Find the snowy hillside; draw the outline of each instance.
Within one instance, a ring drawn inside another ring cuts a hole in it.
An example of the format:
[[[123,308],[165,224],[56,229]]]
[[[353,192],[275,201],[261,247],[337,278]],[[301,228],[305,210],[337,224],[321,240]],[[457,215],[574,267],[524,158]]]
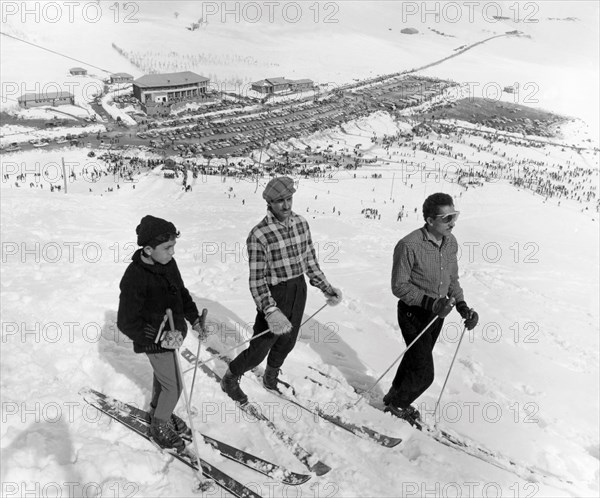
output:
[[[246,378],[243,383],[250,395],[335,470],[323,478],[313,480],[302,489],[340,496],[398,496],[398,489],[424,491],[452,483],[466,492],[471,482],[479,483],[476,496],[497,485],[504,495],[518,488],[522,494],[594,496],[598,483],[598,326],[598,222],[577,211],[543,203],[541,198],[501,183],[464,191],[454,183],[416,182],[412,188],[397,181],[390,201],[390,171],[381,179],[370,178],[373,170],[362,169],[354,176],[340,171],[332,180],[301,180],[293,207],[310,221],[324,272],[345,291],[342,306],[324,309],[303,330],[301,341],[286,364],[283,372],[305,398],[337,410],[356,398],[351,387],[368,388],[404,348],[395,317],[395,300],[388,288],[392,249],[399,238],[422,223],[415,211],[427,194],[440,190],[453,194],[462,213],[456,232],[462,248],[461,279],[469,304],[479,310],[483,323],[464,341],[442,405],[441,425],[469,437],[509,457],[574,481],[573,485],[539,482],[532,484],[437,443],[362,402],[355,411],[342,411],[343,416],[407,440],[395,450],[385,449],[295,412]],[[198,177],[191,193],[184,193],[178,183],[153,172],[110,193],[86,195],[85,180],[73,183],[81,188],[68,195],[12,188],[4,182],[2,193],[3,260],[2,275],[2,308],[3,483],[96,482],[105,489],[135,489],[138,496],[180,496],[188,492],[189,471],[166,460],[140,438],[88,410],[76,393],[87,385],[143,407],[149,402],[151,370],[144,357],[132,354],[131,346],[115,328],[119,281],[134,247],[134,228],[147,212],[173,221],[183,234],[176,247],[177,261],[198,307],[207,307],[217,343],[235,344],[246,338],[255,313],[247,287],[247,267],[243,247],[248,229],[264,215],[264,204],[253,182]],[[244,419],[213,381],[200,374],[194,394],[198,426],[208,434],[301,471],[298,461],[269,436],[268,430]],[[432,410],[457,343],[458,318],[451,314],[435,353],[438,372],[434,386],[419,400],[424,411]],[[340,382],[327,391],[304,379],[310,365],[333,375]],[[257,482],[257,477],[205,449],[211,460],[247,482]],[[309,292],[307,316],[324,304],[320,292]],[[360,213],[364,207],[379,208],[381,220],[367,219]],[[364,138],[389,126],[380,119],[362,133]],[[395,216],[402,203],[410,215],[400,223]],[[375,390],[381,396],[391,380],[390,373]],[[191,336],[185,345],[195,352],[196,344]],[[354,131],[369,126],[363,121]]]
[[[586,120],[594,138],[598,135],[598,35],[599,29],[598,6],[592,2],[496,2],[489,4],[422,2],[399,4],[392,2],[369,2],[368,10],[363,2],[321,2],[273,5],[257,2],[201,2],[120,2],[60,7],[60,2],[36,2],[29,10],[6,7],[3,28],[2,54],[3,108],[14,108],[21,92],[72,90],[78,101],[102,88],[102,80],[115,72],[127,72],[138,78],[150,70],[161,72],[191,70],[210,78],[213,89],[248,92],[249,83],[266,77],[309,78],[319,84],[341,85],[354,80],[418,68],[451,55],[462,47],[518,29],[527,37],[495,39],[421,73],[471,84],[469,97],[498,98],[496,88],[519,83],[521,90],[515,102],[548,109]],[[84,64],[89,76],[70,76],[67,69]],[[197,31],[187,29],[201,18],[204,22]],[[401,30],[408,27],[419,31],[414,35],[403,34]],[[128,53],[121,56],[115,46]]]

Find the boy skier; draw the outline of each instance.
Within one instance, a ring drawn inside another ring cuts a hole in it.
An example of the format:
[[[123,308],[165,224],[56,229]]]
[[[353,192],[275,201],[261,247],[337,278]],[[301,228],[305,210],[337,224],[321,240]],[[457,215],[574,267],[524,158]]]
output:
[[[177,238],[180,234],[172,223],[149,215],[143,217],[136,229],[137,243],[141,248],[136,251],[120,282],[120,296],[117,323],[119,329],[132,340],[135,353],[145,353],[153,369],[152,399],[150,403],[151,424],[150,433],[155,442],[163,448],[173,448],[180,452],[184,450],[185,444],[180,435],[191,433],[184,421],[173,413],[182,389],[175,356],[187,333],[186,318],[202,340],[205,336],[204,327],[197,308],[184,284],[173,255]],[[163,326],[169,327],[164,322],[166,308],[172,309],[175,329],[169,340],[156,338]]]

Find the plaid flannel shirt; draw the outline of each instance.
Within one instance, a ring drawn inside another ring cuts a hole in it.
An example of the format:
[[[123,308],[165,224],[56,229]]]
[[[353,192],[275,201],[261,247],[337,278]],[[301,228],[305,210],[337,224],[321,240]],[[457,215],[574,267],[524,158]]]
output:
[[[454,235],[442,238],[442,243],[438,246],[430,237],[427,228],[423,227],[408,234],[398,242],[394,250],[392,276],[391,281],[392,291],[395,296],[409,306],[420,306],[423,298],[426,295],[436,298],[441,297],[454,297],[457,302],[464,300],[463,291],[458,280],[458,264],[457,260],[458,244]]]
[[[258,309],[263,311],[271,306],[277,306],[269,291],[269,285],[275,285],[304,274],[308,275],[310,284],[325,292],[331,288],[319,266],[314,248],[308,223],[304,218],[292,212],[288,218],[289,226],[279,222],[269,209],[265,218],[252,229],[246,241],[249,259],[249,285],[252,296]]]

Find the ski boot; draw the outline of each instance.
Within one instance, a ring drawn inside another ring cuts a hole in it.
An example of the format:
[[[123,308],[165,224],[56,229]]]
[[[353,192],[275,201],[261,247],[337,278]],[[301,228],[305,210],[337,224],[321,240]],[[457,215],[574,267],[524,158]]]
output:
[[[422,424],[419,411],[415,408],[411,406],[405,408],[401,408],[394,405],[390,403],[384,408],[384,413],[389,413],[398,418],[402,419],[406,421],[410,424],[420,429],[422,426]]]
[[[153,418],[150,427],[150,435],[155,443],[160,447],[168,450],[173,449],[179,453],[183,453],[186,448],[185,442],[183,440],[171,426],[170,421]]]
[[[188,440],[192,440],[192,434],[191,430],[187,425],[181,418],[174,414],[171,415],[170,423],[172,427],[179,436]]]
[[[248,397],[242,390],[239,385],[241,377],[233,374],[228,368],[220,383],[221,389],[232,399],[237,402],[241,405],[245,405],[248,401]]]
[[[263,384],[266,389],[277,392],[281,394],[281,392],[278,387],[278,375],[281,369],[272,367],[267,364],[265,371],[263,375]]]
[[[419,411],[411,405],[405,408],[398,407],[398,391],[393,385],[387,394],[382,398],[385,405],[384,413],[389,413],[398,418],[405,420],[415,426],[421,424],[421,419]]]

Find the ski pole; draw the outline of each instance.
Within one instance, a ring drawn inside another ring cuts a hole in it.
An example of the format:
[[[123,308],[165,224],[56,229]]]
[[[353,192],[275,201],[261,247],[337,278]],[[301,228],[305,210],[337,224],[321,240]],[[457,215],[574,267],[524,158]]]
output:
[[[168,319],[168,318],[167,314],[165,314],[162,322],[159,328],[157,335],[155,339],[155,343],[158,343],[162,338],[163,333],[165,325]]]
[[[226,357],[230,352],[245,344],[250,342],[270,332],[270,329],[266,329],[266,330],[236,345],[221,353],[214,354],[207,359],[196,363],[194,367],[190,367],[182,373],[186,373],[193,369],[205,364],[213,360],[213,359]],[[327,306],[327,302],[300,325],[300,329],[304,325],[316,315],[323,309]]]
[[[195,366],[190,389],[189,402],[191,407],[191,400],[193,395],[193,391],[197,370],[197,366]],[[204,328],[204,326],[206,318],[208,312],[206,308],[204,308],[201,315],[200,320],[201,325],[202,323],[202,328]],[[198,358],[200,354],[200,350],[202,341],[198,340],[198,345],[196,357]]]
[[[434,415],[434,425],[437,426],[437,411],[447,382],[455,360],[466,330],[466,326],[465,326],[460,337],[456,350],[451,363],[446,377],[436,404],[433,415]]]
[[[321,307],[308,318],[303,322],[301,324],[299,328],[301,328],[309,321],[327,306],[327,303],[326,303]]]
[[[256,335],[249,339],[244,341],[221,353],[216,353],[212,355],[207,359],[196,363],[194,366],[187,369],[182,373],[186,373],[190,371],[215,359],[219,358],[223,358],[227,356],[227,354],[236,349],[240,346],[245,344],[262,336],[270,332],[270,329],[266,329],[266,330]]]
[[[192,440],[194,447],[195,455],[197,459],[197,474],[198,484],[197,488],[206,491],[212,486],[212,481],[209,479],[205,479],[202,474],[202,466],[200,465],[199,454],[192,416],[187,392],[185,387],[185,383],[179,359],[179,348],[173,351],[174,357],[184,396],[188,418],[192,435]],[[175,331],[175,329],[172,311],[169,307],[166,311],[168,318],[171,331]]]
[[[429,328],[435,321],[440,315],[435,315],[432,319],[423,329],[417,336],[394,361],[388,368],[375,382],[368,390],[360,394],[358,399],[355,402],[348,405],[350,407],[356,406],[364,397],[367,394],[374,388],[387,373],[404,355],[417,341]],[[449,302],[450,308],[454,307],[454,298],[451,298]],[[444,317],[448,315],[446,314]]]
[[[417,336],[382,374],[368,390],[360,394],[358,399],[353,403],[350,404],[349,407],[353,407],[357,405],[381,380],[391,369],[404,355],[413,345],[429,328],[436,320],[439,317],[436,315],[423,329]]]

